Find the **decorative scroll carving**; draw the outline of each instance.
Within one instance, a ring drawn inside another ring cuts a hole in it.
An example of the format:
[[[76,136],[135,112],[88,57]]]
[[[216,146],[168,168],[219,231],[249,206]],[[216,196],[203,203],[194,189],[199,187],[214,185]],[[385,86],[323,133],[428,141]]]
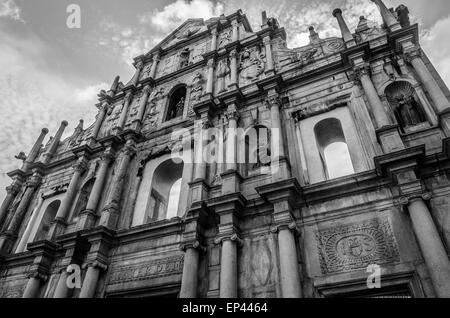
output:
[[[143,280],[179,274],[182,273],[183,265],[183,256],[176,256],[163,259],[143,262],[136,264],[124,266],[115,266],[111,269],[112,273],[108,282],[109,285],[120,284],[127,282]]]
[[[26,285],[27,284],[21,284],[23,285],[14,286],[10,288],[3,286],[0,287],[0,298],[21,298],[25,289]]]
[[[191,99],[191,101],[198,101],[201,97],[203,93],[202,76],[203,75],[199,72],[197,72],[194,76],[193,80],[192,80]]]
[[[325,230],[320,230],[315,232],[316,238],[318,245],[321,270],[323,274],[349,271],[366,267],[371,264],[379,264],[394,263],[400,261],[398,248],[388,220],[386,219],[374,219],[361,223],[356,223],[337,227]]]
[[[232,38],[232,29],[227,29],[229,30],[226,30],[220,34],[218,47],[221,48],[225,46],[226,45],[231,42]]]

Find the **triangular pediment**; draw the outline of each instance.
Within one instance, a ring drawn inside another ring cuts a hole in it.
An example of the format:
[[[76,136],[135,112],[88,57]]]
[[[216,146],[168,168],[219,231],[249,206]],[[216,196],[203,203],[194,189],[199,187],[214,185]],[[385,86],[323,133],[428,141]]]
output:
[[[189,19],[181,25],[162,41],[155,47],[165,49],[174,45],[179,42],[186,40],[195,35],[208,29],[203,19]]]

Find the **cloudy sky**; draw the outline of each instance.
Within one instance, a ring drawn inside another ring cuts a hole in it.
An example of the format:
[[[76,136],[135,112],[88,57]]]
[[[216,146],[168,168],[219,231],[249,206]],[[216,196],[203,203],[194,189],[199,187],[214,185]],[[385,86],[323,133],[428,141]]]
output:
[[[71,134],[79,119],[84,118],[86,127],[93,121],[96,111],[94,105],[98,91],[108,87],[116,75],[120,75],[124,82],[128,81],[134,70],[131,64],[132,58],[150,49],[187,18],[206,18],[234,12],[240,8],[247,15],[254,30],[259,28],[261,11],[266,10],[269,16],[276,17],[287,30],[289,47],[297,47],[307,43],[308,36],[307,27],[313,24],[322,37],[339,35],[338,26],[331,13],[336,6],[342,8],[351,28],[355,27],[361,15],[379,21],[379,15],[374,4],[368,0],[197,0],[0,0],[0,113],[2,117],[0,135],[0,200],[4,195],[3,188],[10,183],[5,174],[21,165],[13,156],[20,151],[28,152],[43,127],[48,127],[53,135],[62,119],[70,121],[66,134]],[[447,32],[450,28],[450,2],[446,0],[384,0],[388,6],[396,6],[402,3],[410,8],[413,22],[419,22],[421,29],[422,44],[446,81],[450,84],[450,43]],[[71,4],[78,4],[81,10],[81,29],[71,29],[67,27],[67,8]]]

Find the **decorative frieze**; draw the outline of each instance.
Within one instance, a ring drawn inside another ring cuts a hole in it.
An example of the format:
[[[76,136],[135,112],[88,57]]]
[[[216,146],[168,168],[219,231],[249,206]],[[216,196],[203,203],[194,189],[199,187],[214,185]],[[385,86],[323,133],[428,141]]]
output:
[[[323,274],[348,271],[365,268],[371,264],[375,264],[379,265],[398,262],[400,259],[397,245],[389,223],[388,219],[374,219],[368,221],[340,226],[324,230],[315,231],[319,252],[321,270]]]
[[[150,261],[143,262],[131,265],[123,266],[113,266],[112,271],[108,284],[112,285],[115,284],[121,284],[126,282],[144,280],[167,276],[181,274],[183,267],[183,256],[176,256],[168,258]]]

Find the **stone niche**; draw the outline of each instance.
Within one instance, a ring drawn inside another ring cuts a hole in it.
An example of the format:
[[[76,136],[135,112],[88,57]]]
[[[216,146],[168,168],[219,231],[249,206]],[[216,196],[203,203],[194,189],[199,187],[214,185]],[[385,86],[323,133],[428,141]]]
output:
[[[318,245],[320,264],[322,274],[327,274],[343,272],[366,268],[368,265],[375,264],[379,265],[398,262],[400,261],[399,251],[389,222],[387,218],[381,219],[374,219],[358,223],[344,225],[323,230],[319,230],[315,232],[316,240]]]

